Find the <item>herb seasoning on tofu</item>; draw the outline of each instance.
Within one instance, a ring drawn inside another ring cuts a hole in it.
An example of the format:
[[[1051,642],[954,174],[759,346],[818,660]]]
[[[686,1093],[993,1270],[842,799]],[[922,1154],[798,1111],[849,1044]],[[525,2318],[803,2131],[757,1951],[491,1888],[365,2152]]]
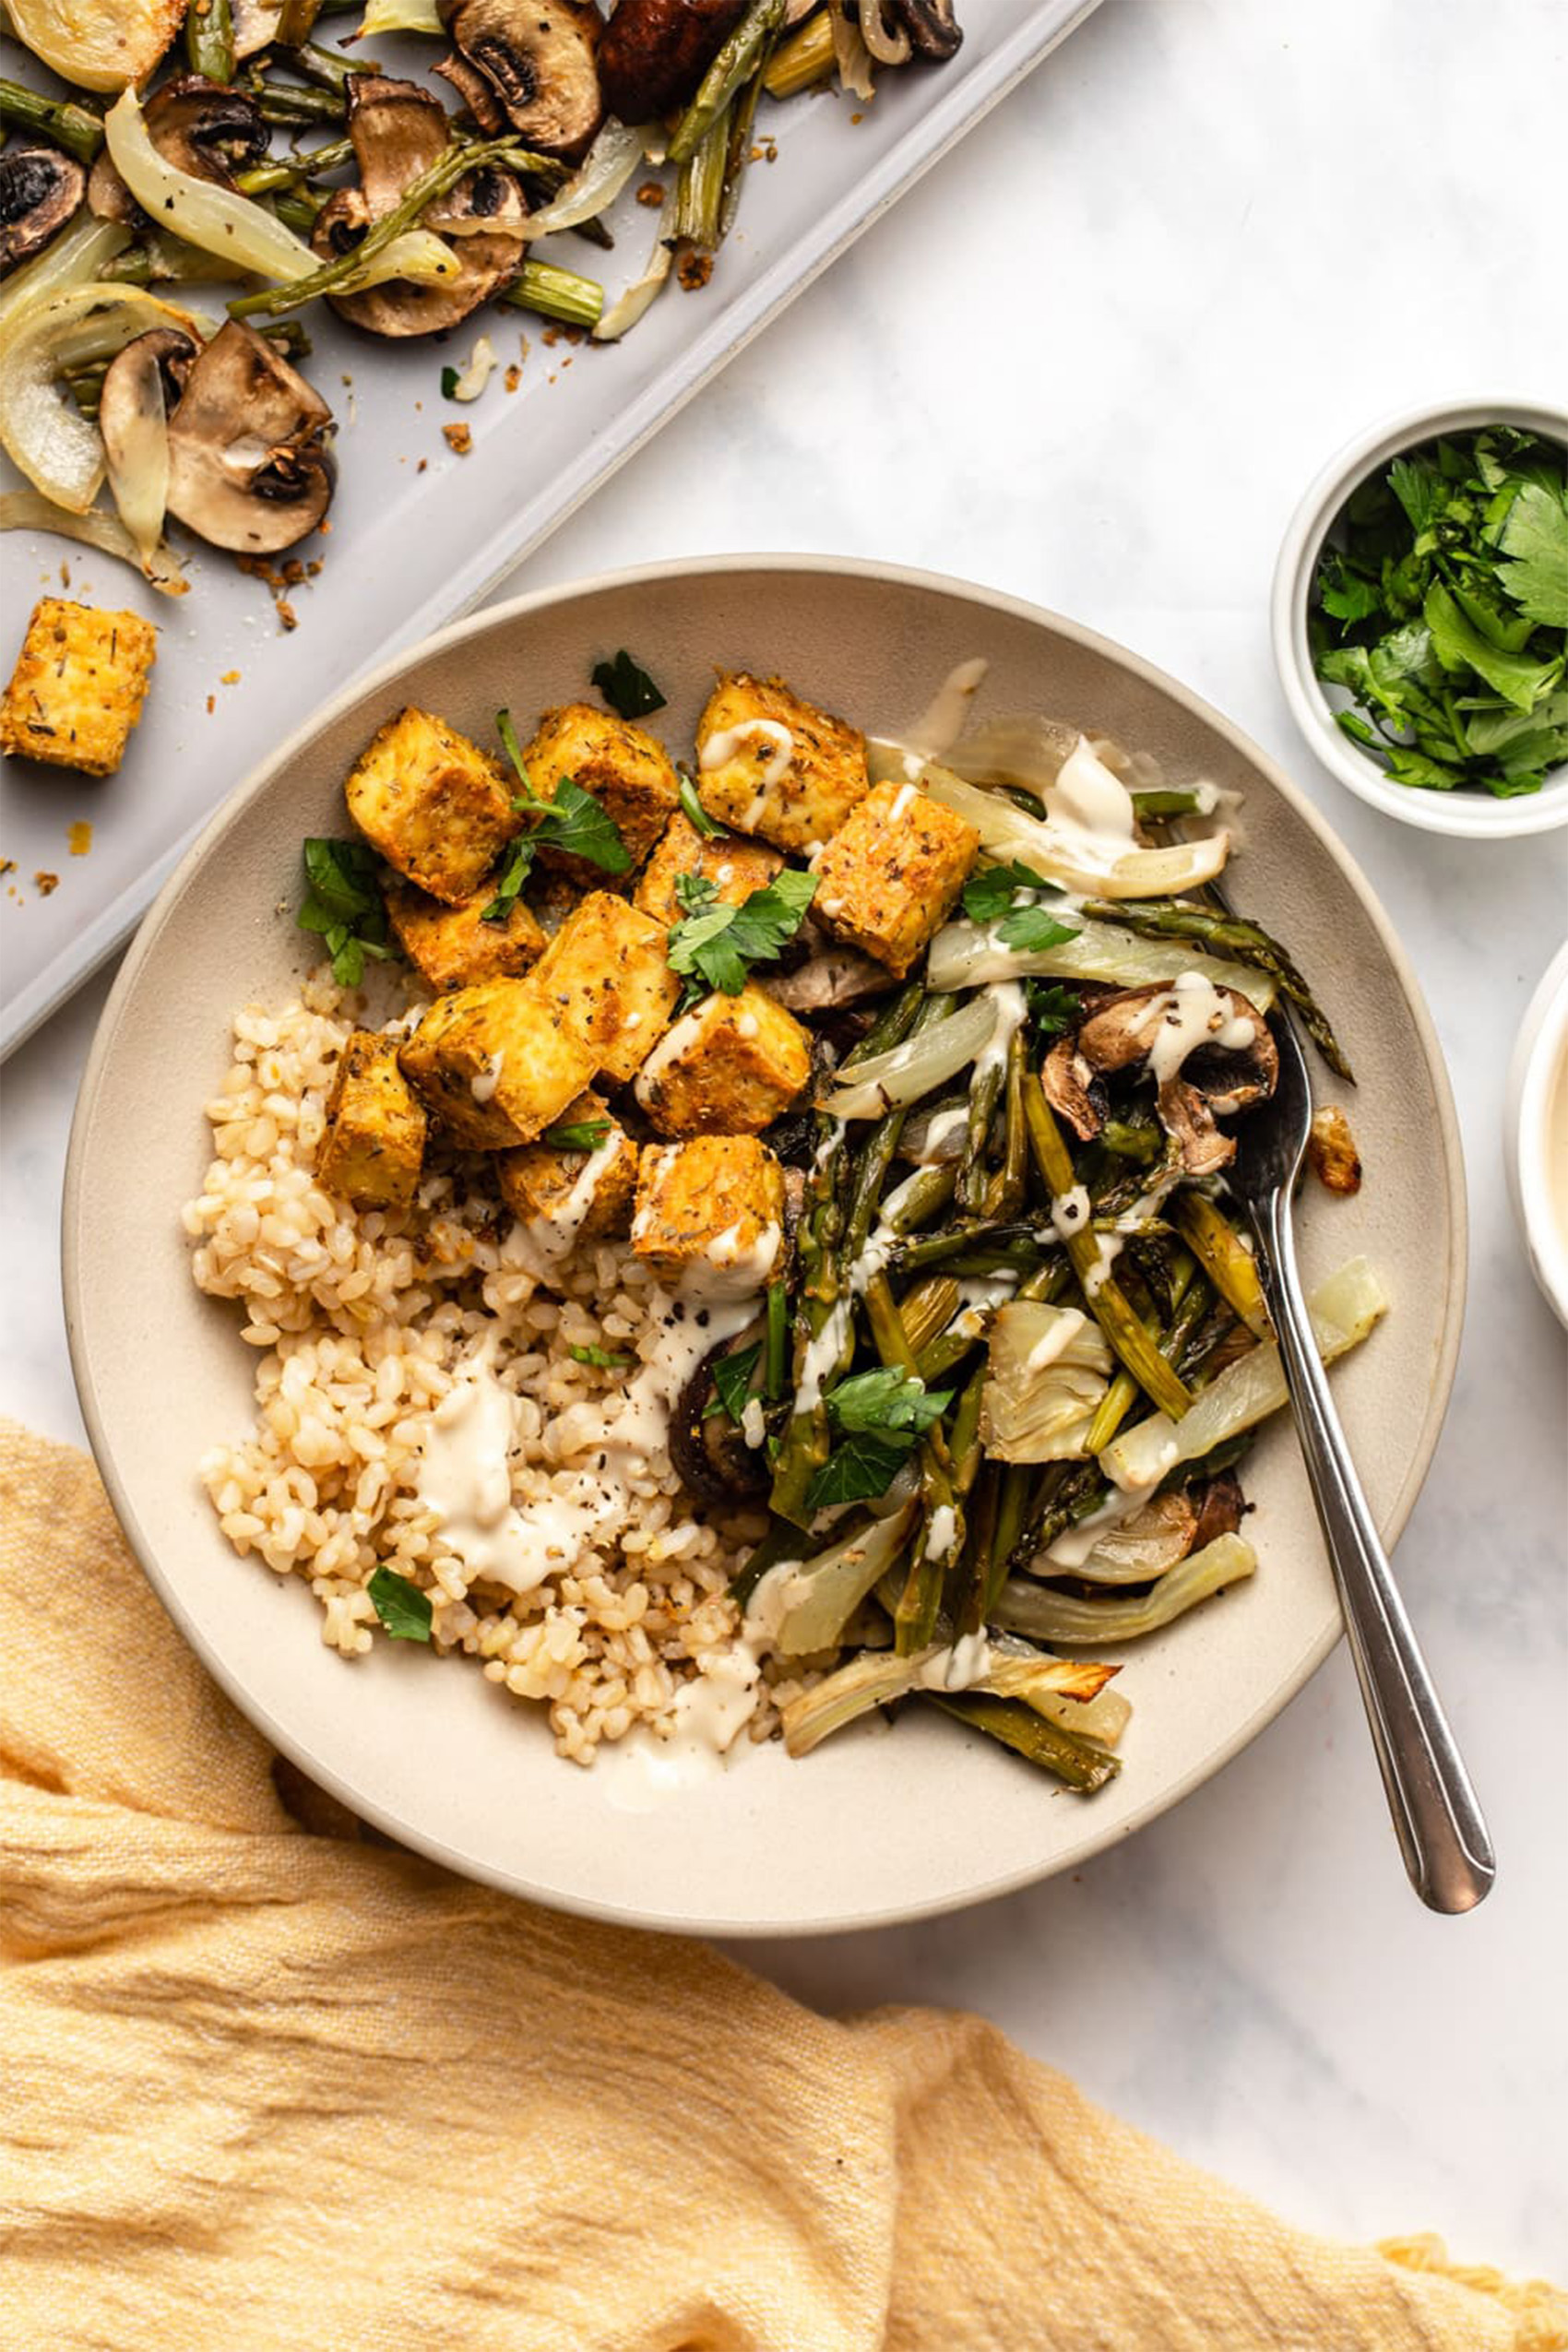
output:
[[[1130,1705],[1101,1651],[1161,1627],[1255,1572],[1236,1466],[1285,1389],[1249,1250],[1226,1204],[1234,1125],[1276,1083],[1272,1009],[1289,1000],[1340,1076],[1350,1075],[1327,1018],[1283,946],[1208,895],[1232,850],[1203,779],[1130,789],[1130,756],[1075,728],[1006,718],[937,744],[872,739],[786,680],[721,670],[688,744],[646,731],[664,696],[624,653],[597,675],[612,708],[555,705],[524,744],[503,711],[494,752],[427,710],[390,717],[345,780],[356,837],[307,843],[305,923],[332,962],[287,1011],[239,1016],[236,1068],[212,1109],[221,1150],[186,1219],[203,1287],[244,1301],[260,1361],[258,1434],[203,1467],[235,1545],[311,1578],[335,1645],[351,1656],[384,1633],[479,1657],[488,1677],[545,1707],[564,1755],[658,1753],[665,1783],[778,1730],[793,1756],[894,1702],[943,1710],[1086,1797],[1115,1775]],[[1326,1355],[1359,1343],[1385,1306],[1373,1270],[1353,1259],[1312,1301]],[[1316,1161],[1336,1191],[1360,1181],[1349,1146]],[[951,707],[956,735],[980,676],[972,664]]]

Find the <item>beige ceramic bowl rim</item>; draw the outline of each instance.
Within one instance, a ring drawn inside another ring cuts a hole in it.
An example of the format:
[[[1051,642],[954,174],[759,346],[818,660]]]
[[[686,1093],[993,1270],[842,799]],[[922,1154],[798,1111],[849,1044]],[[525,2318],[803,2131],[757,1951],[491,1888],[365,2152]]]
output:
[[[1337,725],[1312,662],[1307,628],[1310,589],[1317,560],[1333,523],[1351,494],[1371,474],[1400,453],[1445,432],[1472,431],[1491,422],[1512,425],[1568,445],[1568,411],[1545,401],[1467,397],[1426,403],[1385,416],[1338,448],[1312,481],[1289,523],[1276,564],[1271,593],[1271,638],[1280,684],[1296,723],[1314,755],[1347,789],[1371,806],[1417,829],[1475,840],[1514,839],[1568,826],[1568,764],[1559,768],[1538,794],[1505,800],[1476,791],[1444,793],[1392,784],[1377,762],[1350,741]]]
[[[94,1099],[116,1039],[120,1013],[172,910],[240,813],[283,774],[304,745],[353,702],[396,681],[437,651],[502,628],[551,604],[649,584],[761,571],[854,578],[951,597],[1059,634],[1152,684],[1229,741],[1324,845],[1369,918],[1411,1011],[1433,1092],[1452,1241],[1443,1336],[1418,1442],[1385,1526],[1390,1550],[1407,1525],[1435,1452],[1454,1381],[1463,1324],[1467,1262],[1467,1205],[1459,1130],[1443,1053],[1417,977],[1380,902],[1328,824],[1264,750],[1201,697],[1117,642],[1035,603],[951,576],[873,561],[791,552],[681,558],[619,569],[530,592],[457,621],[352,683],[318,709],[223,802],[163,886],[128,949],[100,1019],[82,1078],[69,1139],[62,1209],[63,1284],[70,1359],[89,1442],[109,1497],[134,1554],[171,1620],[233,1704],[278,1751],[362,1819],[432,1861],[514,1895],[618,1925],[734,1938],[857,1931],[942,1915],[1005,1895],[1093,1858],[1169,1811],[1229,1763],[1301,1691],[1334,1648],[1343,1629],[1335,1620],[1275,1690],[1214,1750],[1115,1824],[1078,1841],[1066,1855],[1038,1858],[974,1889],[950,1889],[846,1920],[831,1916],[751,1923],[691,1918],[677,1922],[631,1905],[533,1886],[514,1871],[456,1853],[444,1840],[409,1824],[305,1740],[289,1734],[202,1638],[141,1525],[126,1481],[113,1454],[100,1378],[84,1336],[83,1298],[93,1260],[79,1210]]]

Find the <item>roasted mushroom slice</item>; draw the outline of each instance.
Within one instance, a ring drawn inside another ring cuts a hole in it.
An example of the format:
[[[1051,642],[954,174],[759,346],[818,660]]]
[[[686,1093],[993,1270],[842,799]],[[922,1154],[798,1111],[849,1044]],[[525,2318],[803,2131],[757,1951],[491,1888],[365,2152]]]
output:
[[[965,37],[954,16],[952,0],[887,0],[891,13],[907,30],[914,53],[932,62],[944,62],[955,55]]]
[[[421,223],[437,235],[449,235],[459,267],[456,275],[436,284],[395,279],[360,292],[328,297],[340,315],[369,331],[388,338],[422,337],[452,328],[515,278],[521,265],[527,205],[515,175],[483,164],[425,210]],[[361,185],[334,194],[318,216],[312,244],[325,261],[351,253],[371,224],[394,208],[412,184],[448,147],[448,116],[438,100],[414,83],[369,73],[353,77],[349,89],[349,129],[361,175]]]
[[[716,1365],[757,1345],[759,1364],[764,1324],[760,1318],[732,1340],[726,1341],[703,1359],[683,1390],[671,1415],[669,1443],[671,1462],[685,1486],[701,1500],[716,1503],[761,1493],[769,1484],[770,1473],[766,1452],[760,1442],[754,1446],[749,1443],[745,1428],[732,1420],[719,1397],[714,1377]],[[763,1408],[760,1397],[752,1398],[759,1416]]]
[[[101,387],[98,423],[119,498],[119,483],[148,476],[150,459],[161,473],[167,452],[167,420],[177,406],[199,346],[193,337],[179,329],[157,329],[132,339],[111,361]],[[163,517],[154,492],[155,504],[148,517],[144,555],[156,540]]]
[[[81,162],[45,141],[23,140],[7,147],[0,158],[0,279],[38,251],[72,218],[83,200],[88,176]]]
[[[618,0],[599,45],[599,77],[605,107],[624,123],[636,125],[663,115],[691,98],[724,41],[744,13],[747,0]]]
[[[263,337],[233,320],[195,358],[169,424],[169,511],[213,545],[254,555],[275,553],[296,543],[319,522],[330,501],[335,470],[324,440],[332,417],[327,403]]]
[[[1083,1140],[1098,1134],[1108,1112],[1104,1076],[1134,1068],[1146,1070],[1157,1085],[1157,1108],[1161,1123],[1181,1146],[1184,1168],[1191,1174],[1210,1174],[1234,1158],[1235,1145],[1215,1123],[1272,1094],[1277,1075],[1277,1053],[1265,1020],[1252,1001],[1194,972],[1169,985],[1158,983],[1119,992],[1092,1010],[1075,1034],[1058,1040],[1045,1060],[1041,1079],[1049,1100]]]
[[[147,101],[143,115],[148,134],[160,155],[172,166],[196,178],[232,189],[235,172],[261,161],[268,152],[269,132],[255,100],[244,89],[227,87],[196,75],[185,75],[170,81]],[[88,184],[88,203],[96,217],[138,226],[145,218],[120,177],[105,148],[95,160]]]
[[[603,22],[591,0],[441,0],[440,16],[456,44],[455,53],[434,68],[458,90],[482,128],[493,134],[509,125],[529,147],[554,155],[574,158],[585,149],[601,123],[604,113],[596,59]]]

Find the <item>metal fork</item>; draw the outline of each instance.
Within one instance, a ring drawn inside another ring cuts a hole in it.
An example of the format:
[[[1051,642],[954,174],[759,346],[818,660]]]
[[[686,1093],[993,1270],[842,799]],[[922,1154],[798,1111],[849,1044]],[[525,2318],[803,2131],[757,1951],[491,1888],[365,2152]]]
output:
[[[1256,1107],[1236,1126],[1238,1154],[1227,1175],[1256,1240],[1259,1280],[1279,1348],[1281,1363],[1396,1835],[1410,1881],[1424,1904],[1443,1914],[1467,1911],[1483,1900],[1495,1876],[1494,1852],[1479,1808],[1377,1534],[1336,1414],[1313,1332],[1297,1267],[1291,1199],[1309,1137],[1313,1104],[1306,1062],[1293,1020],[1282,1001],[1269,1020],[1280,1059],[1278,1083],[1271,1100]]]

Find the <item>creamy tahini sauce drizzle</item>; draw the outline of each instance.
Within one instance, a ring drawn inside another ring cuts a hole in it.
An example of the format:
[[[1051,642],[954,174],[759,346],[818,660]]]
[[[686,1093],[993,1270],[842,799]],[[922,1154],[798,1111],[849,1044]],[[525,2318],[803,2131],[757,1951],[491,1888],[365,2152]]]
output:
[[[542,1274],[570,1255],[593,1205],[600,1184],[624,1146],[623,1138],[612,1131],[588,1157],[566,1196],[550,1215],[529,1218],[521,1229],[534,1256],[529,1270]]]
[[[1028,1003],[1021,981],[1011,980],[992,983],[987,992],[994,1008],[994,1024],[989,1039],[974,1061],[972,1087],[1000,1065],[1004,1067],[1013,1038],[1028,1018]]]
[[[1177,1075],[1187,1058],[1202,1045],[1213,1045],[1227,1051],[1242,1051],[1255,1041],[1256,1026],[1248,1016],[1232,1013],[1226,996],[1201,971],[1190,970],[1179,975],[1170,989],[1152,998],[1139,1017],[1133,1032],[1140,1037],[1152,1031],[1147,1056],[1148,1067],[1157,1083],[1163,1084]]]
[[[780,783],[788,773],[794,747],[792,731],[779,721],[758,718],[713,733],[703,745],[698,760],[701,770],[707,773],[725,766],[754,742],[766,742],[773,746],[768,758],[756,768],[758,784],[767,788]]]
[[[1129,790],[1081,736],[1042,796],[1050,826],[1075,863],[1092,873],[1110,874],[1121,859],[1137,847],[1135,810]]]
[[[1103,1538],[1141,1510],[1147,1500],[1147,1489],[1137,1489],[1124,1492],[1117,1491],[1101,1507],[1054,1538],[1043,1556],[1054,1567],[1072,1573],[1084,1565]]]
[[[922,714],[901,739],[908,750],[927,759],[938,758],[956,742],[966,725],[973,698],[988,673],[989,662],[979,656],[960,662],[951,671]]]

